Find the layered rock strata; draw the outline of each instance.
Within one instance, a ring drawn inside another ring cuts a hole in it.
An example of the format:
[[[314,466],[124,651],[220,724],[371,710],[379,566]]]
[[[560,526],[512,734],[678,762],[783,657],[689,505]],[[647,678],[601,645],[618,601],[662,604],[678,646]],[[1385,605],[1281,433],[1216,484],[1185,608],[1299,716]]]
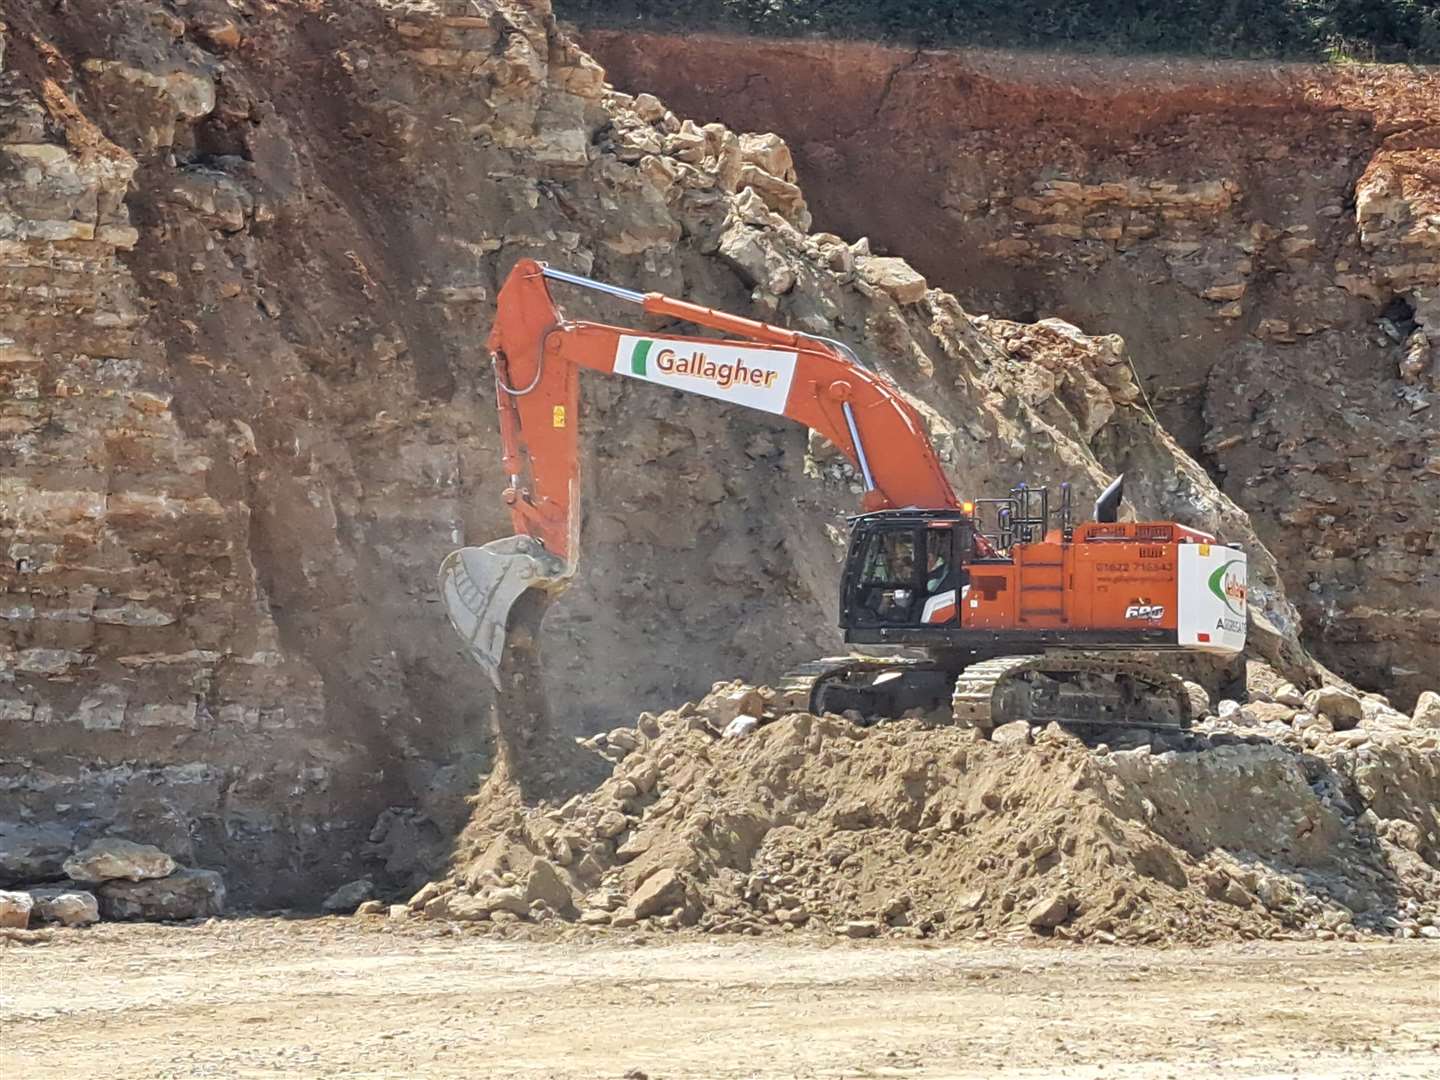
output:
[[[65,8],[10,13],[0,124],[0,241],[10,268],[0,309],[1,540],[0,589],[0,866],[49,866],[103,833],[154,843],[183,864],[224,867],[235,905],[311,902],[362,873],[394,888],[442,864],[489,753],[490,689],[458,651],[433,592],[434,567],[450,547],[507,533],[485,332],[503,275],[522,256],[846,339],[921,403],[942,460],[963,493],[1070,480],[1083,504],[1114,472],[1130,471],[1134,511],[1214,529],[1250,547],[1259,641],[1296,681],[1314,680],[1278,569],[1246,518],[1137,402],[1117,345],[1081,341],[1046,370],[1007,350],[913,267],[832,234],[816,233],[785,142],[683,120],[656,98],[612,93],[599,66],[557,29],[545,0],[270,5],[70,2]],[[576,733],[606,728],[641,707],[704,691],[715,670],[753,670],[761,678],[836,647],[836,571],[859,482],[827,449],[771,418],[608,380],[586,380],[584,573],[547,623],[544,676],[555,716]],[[567,295],[572,315],[634,322],[636,313]]]

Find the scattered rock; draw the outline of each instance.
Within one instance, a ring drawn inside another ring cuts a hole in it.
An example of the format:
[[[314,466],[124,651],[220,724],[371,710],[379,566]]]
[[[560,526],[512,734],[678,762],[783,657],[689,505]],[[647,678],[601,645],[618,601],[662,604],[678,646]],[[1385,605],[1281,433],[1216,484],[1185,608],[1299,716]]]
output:
[[[625,755],[637,749],[640,744],[639,736],[634,730],[623,728],[617,728],[607,733],[606,746]]]
[[[1325,716],[1331,723],[1335,731],[1344,731],[1356,727],[1364,718],[1363,706],[1357,696],[1337,687],[1323,687],[1307,693],[1304,698],[1305,707],[1309,712]]]
[[[34,905],[34,901],[29,893],[23,892],[0,891],[0,928],[7,928],[23,930],[28,927]]]
[[[234,19],[213,13],[203,13],[196,16],[195,29],[200,37],[214,47],[227,51],[233,51],[239,48],[243,40],[240,28]]]
[[[1296,709],[1305,708],[1305,697],[1293,684],[1286,682],[1279,685],[1274,691],[1272,695],[1276,702]]]
[[[1421,728],[1440,729],[1440,693],[1428,690],[1421,693],[1417,700],[1413,715],[1413,720],[1416,726]]]
[[[995,728],[991,735],[991,741],[1006,745],[1029,745],[1033,740],[1031,725],[1025,721],[1014,721]]]
[[[407,903],[408,908],[413,911],[423,911],[429,903],[445,891],[445,886],[438,882],[430,882],[425,885],[412,896]]]
[[[879,934],[880,926],[878,922],[872,919],[849,920],[844,923],[841,930],[844,936],[854,939],[874,938]]]
[[[610,810],[601,816],[596,827],[596,834],[602,838],[609,839],[618,836],[628,828],[629,823],[625,815],[618,811]]]
[[[496,913],[503,912],[520,917],[529,916],[531,902],[523,888],[512,886],[485,889],[473,898],[493,917]]]
[[[750,734],[758,727],[759,721],[757,717],[748,715],[739,715],[724,728],[721,738],[730,739],[738,739]]]
[[[138,881],[111,880],[100,886],[98,896],[101,915],[104,919],[139,921],[179,921],[224,914],[225,889],[222,876],[213,870],[183,868],[163,878],[151,878]]]
[[[1185,679],[1184,686],[1190,702],[1192,715],[1196,717],[1200,717],[1210,714],[1212,705],[1210,694],[1202,685]]]
[[[655,872],[643,881],[632,896],[628,911],[637,920],[673,910],[686,902],[686,883],[677,870],[666,868]]]
[[[98,883],[121,879],[133,882],[166,877],[176,872],[177,864],[173,858],[156,847],[118,838],[102,838],[93,842],[83,851],[65,860],[63,867],[66,874],[74,881],[86,883]]]
[[[562,873],[548,860],[539,857],[534,862],[526,879],[525,896],[529,902],[542,901],[553,911],[562,914],[572,913],[575,909],[573,894]]]
[[[1271,875],[1261,878],[1257,885],[1257,894],[1262,904],[1271,911],[1279,911],[1286,907],[1291,901],[1293,893],[1293,888],[1290,883],[1279,877]]]
[[[334,913],[353,913],[359,905],[374,898],[374,883],[367,879],[358,879],[342,885],[329,895],[322,903],[323,911]]]
[[[756,717],[760,715],[764,707],[764,700],[756,687],[738,682],[716,683],[711,692],[697,704],[696,710],[713,724],[717,730],[722,730],[741,715]]]
[[[387,905],[378,900],[366,900],[354,908],[354,916],[359,917],[368,917],[381,916],[387,914]],[[348,910],[344,905],[330,910],[341,911]],[[405,905],[400,905],[403,909]]]
[[[34,918],[41,923],[57,923],[68,928],[90,925],[99,921],[100,917],[97,897],[88,891],[62,888],[36,888],[29,891],[35,903]]]
[[[1290,725],[1297,714],[1295,707],[1277,702],[1250,702],[1240,708],[1239,718],[1252,726],[1263,727],[1269,724],[1276,723]]]
[[[666,111],[665,107],[654,95],[642,92],[635,97],[633,107],[640,117],[650,123],[657,123],[663,118]]]
[[[434,899],[424,909],[425,917],[433,919],[448,919],[458,921],[486,921],[491,918],[492,908],[489,899],[461,892],[453,892]]]
[[[1241,908],[1248,908],[1253,904],[1254,900],[1241,884],[1231,879],[1224,886],[1222,895],[1226,902]]]
[[[902,258],[870,256],[864,256],[856,260],[857,275],[866,283],[887,293],[900,304],[912,304],[923,300],[928,290],[928,284],[925,278],[916,271]]]
[[[1026,922],[1032,929],[1039,930],[1052,929],[1062,924],[1069,916],[1071,905],[1070,899],[1063,894],[1056,893],[1039,898],[1026,911]]]

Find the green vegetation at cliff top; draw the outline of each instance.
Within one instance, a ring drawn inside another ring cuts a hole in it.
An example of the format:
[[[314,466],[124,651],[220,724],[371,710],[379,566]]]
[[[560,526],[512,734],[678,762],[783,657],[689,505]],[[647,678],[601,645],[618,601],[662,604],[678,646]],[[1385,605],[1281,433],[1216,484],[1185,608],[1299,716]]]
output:
[[[1067,48],[1097,51],[1191,54],[1219,57],[1434,63],[1440,60],[1440,0],[1012,0],[1003,4],[978,0],[554,0],[557,14],[583,24],[658,30],[701,29],[779,36],[817,36],[871,39],[939,46],[971,45],[1032,48]]]

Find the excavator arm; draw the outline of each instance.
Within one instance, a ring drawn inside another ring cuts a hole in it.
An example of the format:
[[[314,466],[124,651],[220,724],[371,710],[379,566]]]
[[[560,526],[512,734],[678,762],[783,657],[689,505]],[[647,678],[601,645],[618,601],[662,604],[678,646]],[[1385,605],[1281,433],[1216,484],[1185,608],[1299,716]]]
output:
[[[546,603],[518,603],[525,594],[553,597],[567,586],[576,568],[580,522],[578,430],[579,372],[582,368],[637,379],[787,417],[820,433],[848,457],[863,481],[865,511],[910,507],[937,509],[959,507],[930,442],[922,416],[884,378],[864,367],[844,344],[724,313],[655,293],[643,294],[563,272],[528,259],[516,264],[499,293],[496,320],[488,341],[494,364],[508,503],[515,535],[454,552],[442,563],[439,587],[450,617],[472,655],[499,687],[499,664],[521,607],[526,611],[532,638]],[[657,316],[666,316],[731,336],[730,340],[650,333],[597,323],[566,320],[550,296],[551,281],[597,290]]]

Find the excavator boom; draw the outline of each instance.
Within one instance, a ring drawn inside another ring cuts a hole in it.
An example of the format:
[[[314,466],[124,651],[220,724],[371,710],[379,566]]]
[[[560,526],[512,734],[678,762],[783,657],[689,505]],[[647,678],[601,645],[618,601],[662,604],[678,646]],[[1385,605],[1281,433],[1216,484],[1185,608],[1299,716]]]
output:
[[[935,454],[922,416],[886,379],[865,367],[844,344],[710,309],[655,293],[643,294],[557,270],[527,258],[515,265],[499,293],[496,320],[487,344],[493,359],[507,484],[504,495],[516,534],[480,546],[460,549],[443,560],[439,585],[449,615],[472,655],[499,687],[499,666],[522,609],[532,638],[547,604],[517,602],[533,590],[549,599],[565,589],[575,572],[580,528],[578,431],[579,371],[583,368],[644,381],[787,417],[820,433],[848,457],[864,484],[863,507],[866,512],[898,508],[959,509],[959,504]],[[637,306],[651,316],[666,317],[732,336],[728,339],[655,333],[566,319],[550,297],[550,281],[591,289]]]

